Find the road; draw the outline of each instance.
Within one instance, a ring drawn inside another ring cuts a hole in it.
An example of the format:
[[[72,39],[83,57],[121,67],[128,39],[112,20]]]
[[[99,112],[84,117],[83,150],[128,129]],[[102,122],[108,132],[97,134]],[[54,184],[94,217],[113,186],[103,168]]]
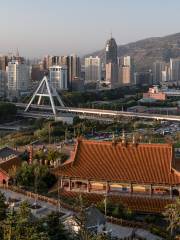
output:
[[[34,199],[19,193],[11,191],[11,190],[4,189],[0,189],[1,192],[4,193],[5,196],[7,200],[10,198],[17,199],[21,201],[21,202],[26,201],[27,201],[31,204],[35,203],[35,201]],[[38,212],[40,213],[34,211],[34,214],[38,217],[42,217],[47,215],[52,212],[58,211],[58,208],[52,204],[48,203],[43,201],[37,200],[37,204],[43,207],[42,211]],[[72,213],[72,212],[66,209],[62,208],[59,210],[66,215],[71,215]]]
[[[137,118],[152,119],[161,120],[176,121],[180,121],[180,116],[176,115],[166,115],[160,114],[140,113],[135,112],[119,111],[108,110],[96,109],[81,108],[67,107],[56,107],[57,114],[55,117],[51,111],[53,109],[49,106],[43,105],[31,105],[32,110],[34,111],[24,112],[26,105],[27,104],[20,103],[16,103],[17,108],[18,107],[22,109],[18,113],[25,117],[33,117],[37,118],[38,117],[51,118],[61,116],[66,113],[67,114],[74,114],[74,116],[82,116],[90,118],[91,117],[96,117],[97,121],[100,118],[119,118],[124,117]]]

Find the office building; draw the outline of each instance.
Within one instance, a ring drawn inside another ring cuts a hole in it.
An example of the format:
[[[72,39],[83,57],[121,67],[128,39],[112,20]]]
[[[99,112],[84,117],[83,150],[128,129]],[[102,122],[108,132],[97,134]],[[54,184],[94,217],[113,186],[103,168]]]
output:
[[[117,86],[118,84],[118,67],[117,50],[117,46],[116,42],[114,38],[112,38],[107,41],[105,49],[105,54],[106,72],[106,81],[105,81],[107,85],[111,88],[113,88]]]
[[[65,66],[57,66],[55,65],[49,68],[49,80],[53,87],[58,90],[67,90],[68,86],[67,85],[67,67]]]
[[[112,38],[108,40],[106,44],[105,53],[105,58],[106,64],[111,63],[117,64],[117,46],[116,42],[114,38]]]
[[[6,71],[6,68],[8,64],[8,56],[3,55],[1,56],[0,57],[0,70],[5,71]]]
[[[0,97],[3,98],[6,96],[6,86],[7,88],[6,83],[6,78],[7,80],[6,76],[6,72],[1,70],[0,71]]]
[[[156,84],[160,83],[162,80],[162,70],[163,72],[166,68],[166,63],[161,61],[157,61],[153,63],[153,83]]]
[[[68,56],[67,59],[68,75],[68,85],[70,90],[73,90],[72,86],[74,84],[72,83],[74,79],[80,79],[81,75],[81,65],[80,58],[76,55],[70,55],[72,56]]]
[[[151,85],[153,84],[153,80],[152,71],[147,71],[143,72],[136,72],[135,75],[135,84],[138,85],[143,85],[148,86],[146,85]]]
[[[119,81],[120,85],[131,85],[135,84],[135,71],[133,58],[129,56],[124,56],[122,59],[121,63],[120,61],[119,74]]]
[[[111,88],[119,87],[118,86],[118,69],[117,64],[116,64],[109,62],[110,63],[106,64],[106,79],[105,83]]]
[[[74,80],[77,81],[77,79],[81,80],[81,64],[80,59],[77,55],[73,54],[75,55],[65,56],[61,56],[59,59],[59,65],[67,66],[67,75],[68,89],[70,90],[74,90],[73,87],[74,84],[73,83]]]
[[[42,68],[41,64],[32,64],[31,67],[31,79],[33,82],[38,81],[39,81],[43,78],[44,74],[44,72]]]
[[[29,90],[30,80],[30,75],[29,66],[24,63],[22,63],[17,60],[13,60],[8,63],[7,72],[7,82],[8,88],[7,86],[8,94],[9,98],[18,97]]]
[[[91,57],[85,58],[85,83],[93,82],[97,82],[101,80],[101,60],[98,56],[94,57],[90,56]]]
[[[180,82],[180,58],[172,59],[171,57],[170,62],[170,79],[171,81]]]

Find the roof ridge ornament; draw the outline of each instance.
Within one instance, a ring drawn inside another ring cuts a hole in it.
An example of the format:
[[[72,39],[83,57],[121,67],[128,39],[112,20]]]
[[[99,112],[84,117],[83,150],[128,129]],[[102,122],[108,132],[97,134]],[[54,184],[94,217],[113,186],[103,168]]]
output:
[[[121,140],[122,138],[122,143],[126,144],[124,143],[126,143],[126,138],[124,129],[123,129],[122,133],[122,137]]]
[[[137,139],[134,133],[133,132],[132,141],[132,145],[135,146],[138,144]]]

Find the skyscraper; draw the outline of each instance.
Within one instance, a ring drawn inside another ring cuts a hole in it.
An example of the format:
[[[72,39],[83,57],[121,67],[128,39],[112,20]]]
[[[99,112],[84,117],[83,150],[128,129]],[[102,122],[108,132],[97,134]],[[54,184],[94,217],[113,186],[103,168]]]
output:
[[[28,91],[29,90],[30,80],[30,75],[29,66],[28,66],[24,63],[22,63],[17,60],[13,60],[8,63],[7,70],[8,94],[9,98],[18,97],[23,93]]]
[[[106,44],[106,50],[105,48],[106,58],[106,64],[111,63],[117,64],[117,46],[116,42],[114,38],[112,38],[108,40]]]
[[[114,38],[112,38],[108,40],[106,44],[105,52],[106,70],[106,84],[111,88],[113,88],[117,86],[118,84],[118,67],[117,50],[117,46],[116,42]]]
[[[5,97],[6,93],[6,75],[5,71],[0,70],[0,97]]]
[[[76,55],[71,55],[70,57],[69,55],[67,61],[68,73],[69,89],[72,90],[72,87],[73,83],[72,85],[73,80],[79,78],[80,80],[81,72],[81,67],[80,58]]]
[[[172,59],[171,57],[170,62],[170,80],[173,81],[179,82],[180,80],[180,58]]]
[[[77,79],[80,79],[81,75],[81,64],[80,59],[77,55],[73,54],[75,55],[67,56],[61,56],[59,60],[59,64],[62,65],[66,65],[67,67],[67,74],[68,88],[69,90],[73,90],[73,80],[77,81]]]
[[[124,56],[122,61],[122,65],[120,67],[119,78],[120,78],[119,82],[123,85],[133,85],[135,83],[134,78],[135,71],[134,70],[134,63],[133,59],[129,56]]]
[[[5,71],[6,71],[6,68],[8,64],[8,56],[3,55],[1,56],[0,57],[0,70]]]
[[[50,67],[49,70],[49,80],[53,87],[58,90],[67,90],[67,67],[65,66],[55,66],[57,65]]]
[[[85,58],[85,83],[94,82],[100,81],[101,79],[101,60],[98,56],[94,57],[90,56],[89,58]]]
[[[153,63],[153,83],[156,84],[157,84],[162,81],[162,71],[164,71],[166,66],[166,63],[161,61],[157,61]]]

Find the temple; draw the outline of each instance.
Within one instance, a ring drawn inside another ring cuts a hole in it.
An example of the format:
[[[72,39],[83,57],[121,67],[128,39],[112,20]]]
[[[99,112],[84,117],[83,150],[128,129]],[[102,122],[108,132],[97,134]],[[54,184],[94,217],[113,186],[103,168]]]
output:
[[[125,139],[121,139],[121,141],[93,141],[80,138],[77,141],[75,148],[70,157],[64,164],[54,170],[57,176],[59,176],[59,185],[63,190],[63,194],[73,197],[80,193],[85,195],[90,201],[95,202],[101,201],[105,196],[111,199],[115,202],[120,202],[134,211],[159,213],[163,211],[166,205],[173,202],[180,194],[180,177],[179,160],[174,158],[174,150],[172,144],[150,144],[138,143],[134,141],[131,143],[127,143]]]

